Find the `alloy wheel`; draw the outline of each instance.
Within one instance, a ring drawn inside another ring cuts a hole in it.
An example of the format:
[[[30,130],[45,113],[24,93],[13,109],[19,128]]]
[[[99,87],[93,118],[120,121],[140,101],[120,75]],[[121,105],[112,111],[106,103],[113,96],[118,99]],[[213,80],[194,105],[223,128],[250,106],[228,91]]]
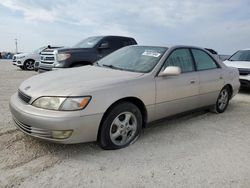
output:
[[[25,65],[26,69],[29,70],[33,70],[34,68],[34,62],[32,61],[27,61]]]
[[[124,112],[120,114],[115,118],[110,127],[110,138],[112,142],[116,145],[121,146],[128,144],[134,136],[137,130],[137,120],[134,114],[130,112]]]
[[[218,108],[223,111],[227,106],[229,99],[229,94],[227,89],[225,89],[227,88],[223,89],[220,93],[218,100]]]

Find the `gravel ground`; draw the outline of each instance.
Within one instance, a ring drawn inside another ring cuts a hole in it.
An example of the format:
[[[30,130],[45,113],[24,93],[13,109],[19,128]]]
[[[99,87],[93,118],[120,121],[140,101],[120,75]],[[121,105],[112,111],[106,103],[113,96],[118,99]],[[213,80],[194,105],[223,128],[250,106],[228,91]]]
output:
[[[33,139],[16,129],[12,121],[8,106],[9,98],[17,89],[20,83],[27,78],[38,73],[20,70],[12,65],[10,61],[0,61],[0,187],[118,187],[221,187],[250,187],[250,90],[241,91],[231,102],[228,109],[225,113],[218,115],[207,112],[199,112],[190,114],[183,117],[157,123],[149,126],[137,142],[125,149],[113,151],[105,151],[99,148],[96,143],[91,143],[72,145],[61,145],[43,142]]]

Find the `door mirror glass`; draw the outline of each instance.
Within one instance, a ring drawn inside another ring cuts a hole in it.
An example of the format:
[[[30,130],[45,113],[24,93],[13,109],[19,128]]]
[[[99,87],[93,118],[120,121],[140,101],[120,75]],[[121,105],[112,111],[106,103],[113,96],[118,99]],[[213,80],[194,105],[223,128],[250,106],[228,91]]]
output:
[[[105,49],[109,48],[109,43],[108,42],[104,42],[100,44],[99,49]]]
[[[177,76],[181,74],[181,69],[179,67],[175,66],[169,66],[165,68],[163,72],[159,73],[159,76]]]

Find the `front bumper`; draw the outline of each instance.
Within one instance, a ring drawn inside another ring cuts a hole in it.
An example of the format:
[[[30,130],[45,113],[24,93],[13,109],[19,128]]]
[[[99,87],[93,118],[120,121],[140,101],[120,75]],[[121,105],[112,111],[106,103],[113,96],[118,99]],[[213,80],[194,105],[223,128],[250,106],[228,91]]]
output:
[[[244,75],[246,76],[241,75],[240,78],[241,87],[245,87],[250,88],[250,75]]]
[[[51,111],[37,108],[25,103],[18,98],[17,94],[15,94],[11,97],[10,104],[10,109],[15,123],[18,128],[23,132],[33,137],[53,142],[67,144],[78,143],[96,141],[99,127],[103,114],[97,114],[85,116],[80,116],[80,111],[69,112]],[[69,138],[65,139],[54,139],[51,133],[57,130],[61,131],[68,130],[73,130],[72,134]]]
[[[18,66],[19,67],[24,65],[24,61],[20,59],[16,60],[16,66]]]

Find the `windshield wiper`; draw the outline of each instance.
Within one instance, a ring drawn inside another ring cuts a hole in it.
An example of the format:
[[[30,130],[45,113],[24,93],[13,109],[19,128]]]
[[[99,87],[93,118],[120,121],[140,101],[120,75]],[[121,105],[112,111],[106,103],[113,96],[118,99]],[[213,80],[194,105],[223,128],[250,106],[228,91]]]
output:
[[[95,65],[101,67],[101,66],[97,60],[94,64]]]
[[[103,67],[107,67],[112,69],[116,69],[123,70],[123,69],[116,67],[112,65],[102,64]]]

